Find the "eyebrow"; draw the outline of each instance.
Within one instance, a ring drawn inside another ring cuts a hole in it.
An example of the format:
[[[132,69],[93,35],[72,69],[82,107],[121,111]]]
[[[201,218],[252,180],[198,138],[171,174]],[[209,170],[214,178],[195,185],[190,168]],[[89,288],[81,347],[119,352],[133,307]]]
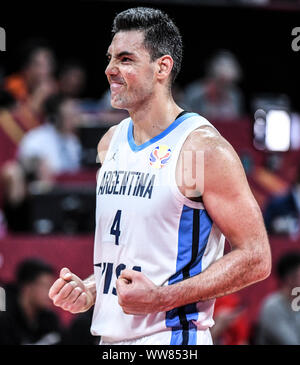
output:
[[[119,53],[116,55],[116,58],[121,58],[123,56],[133,56],[134,54],[134,53],[127,51],[123,51]],[[111,55],[108,51],[106,54],[107,57],[111,57]]]

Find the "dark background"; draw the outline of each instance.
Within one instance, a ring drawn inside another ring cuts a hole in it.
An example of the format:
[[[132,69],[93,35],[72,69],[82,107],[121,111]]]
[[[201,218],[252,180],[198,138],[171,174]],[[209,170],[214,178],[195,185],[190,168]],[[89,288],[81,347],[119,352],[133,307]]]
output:
[[[300,76],[300,52],[294,52],[291,47],[293,37],[291,33],[293,28],[300,25],[300,10],[291,10],[280,7],[276,8],[242,6],[208,6],[174,4],[138,2],[128,2],[78,1],[62,2],[47,1],[19,3],[15,2],[1,4],[0,25],[6,29],[7,45],[7,52],[0,52],[0,65],[4,65],[4,74],[11,73],[17,69],[19,60],[18,51],[20,45],[28,38],[39,37],[49,40],[56,54],[58,61],[71,57],[81,60],[87,68],[88,81],[85,96],[99,98],[108,85],[104,73],[106,65],[106,51],[109,45],[111,24],[116,13],[126,8],[141,5],[158,7],[170,14],[182,32],[185,49],[182,71],[178,79],[178,84],[183,87],[195,78],[203,76],[205,65],[211,55],[218,49],[230,49],[237,57],[241,64],[244,76],[240,84],[246,98],[246,107],[250,113],[250,101],[254,94],[263,92],[282,93],[289,95],[294,110],[300,111],[300,99],[298,91]]]

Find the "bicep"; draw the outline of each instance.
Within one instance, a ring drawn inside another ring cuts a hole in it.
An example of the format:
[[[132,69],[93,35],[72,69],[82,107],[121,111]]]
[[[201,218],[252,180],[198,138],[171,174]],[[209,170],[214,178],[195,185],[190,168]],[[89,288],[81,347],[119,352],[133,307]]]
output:
[[[204,179],[204,187],[203,200],[209,215],[229,241],[232,247],[241,247],[250,243],[265,238],[265,230],[261,212],[259,207],[250,189],[241,163],[237,155],[231,146],[224,143],[215,150],[213,154],[209,151],[205,162]]]

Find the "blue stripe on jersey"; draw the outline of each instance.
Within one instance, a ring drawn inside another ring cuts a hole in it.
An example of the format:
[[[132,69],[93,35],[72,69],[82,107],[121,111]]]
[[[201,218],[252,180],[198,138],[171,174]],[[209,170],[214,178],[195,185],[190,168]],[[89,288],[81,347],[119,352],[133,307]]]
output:
[[[178,239],[178,249],[176,267],[176,272],[169,280],[169,285],[173,284],[189,277],[199,274],[202,270],[202,259],[208,240],[212,225],[211,219],[205,210],[199,210],[184,206],[183,207],[179,224]],[[180,335],[178,331],[182,332],[182,344],[196,344],[196,338],[193,334],[196,328],[192,321],[196,321],[199,317],[195,303],[178,308],[174,308],[166,313],[166,326],[172,328],[171,344],[177,344]]]
[[[186,119],[195,116],[200,116],[196,113],[186,113],[174,121],[162,132],[148,141],[140,145],[136,145],[133,136],[133,123],[131,119],[130,121],[127,134],[128,140],[128,142],[132,150],[132,151],[136,152],[140,151],[144,149],[150,145],[158,141],[164,137],[168,134]]]
[[[199,248],[197,257],[193,264],[191,265],[190,270],[190,275],[191,277],[196,275],[202,272],[202,259],[208,240],[212,227],[212,221],[206,210],[200,210],[200,221],[199,242]]]
[[[197,328],[191,321],[189,327],[190,328],[182,330],[182,327],[173,327],[172,329],[172,333],[170,345],[181,345],[187,342],[187,344],[192,345],[196,345],[197,343]]]

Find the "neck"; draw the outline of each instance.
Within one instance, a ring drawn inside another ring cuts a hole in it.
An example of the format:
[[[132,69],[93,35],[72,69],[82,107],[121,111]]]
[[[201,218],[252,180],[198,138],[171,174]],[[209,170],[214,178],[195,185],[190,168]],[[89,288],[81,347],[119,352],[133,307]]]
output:
[[[183,109],[178,106],[174,101],[171,95],[162,95],[158,93],[149,100],[148,100],[141,106],[134,110],[128,110],[134,126],[134,131],[133,131],[135,142],[138,145],[142,144],[156,136],[164,130],[174,121],[177,116]]]

